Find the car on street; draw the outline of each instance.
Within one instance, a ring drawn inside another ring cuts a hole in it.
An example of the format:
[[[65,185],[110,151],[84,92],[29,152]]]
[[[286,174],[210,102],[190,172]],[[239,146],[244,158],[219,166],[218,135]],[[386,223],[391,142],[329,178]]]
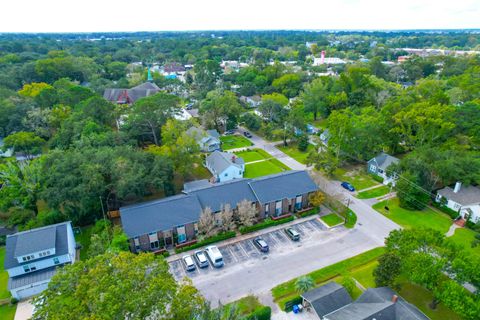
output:
[[[233,135],[235,132],[235,130],[231,129],[233,130],[228,130],[224,132],[224,135]]]
[[[269,251],[269,247],[265,240],[262,240],[264,239],[260,237],[256,237],[253,241],[254,244],[260,251],[265,253]]]
[[[300,234],[293,228],[290,227],[285,229],[284,228],[285,232],[290,239],[294,241],[299,241],[300,239]]]
[[[250,138],[252,138],[252,136],[250,132],[246,131],[243,133],[245,137]]]
[[[214,267],[219,268],[223,266],[224,264],[223,257],[218,247],[214,246],[210,246],[206,248],[205,251],[210,261]]]
[[[194,257],[196,261],[199,268],[205,268],[209,266],[208,260],[204,251],[200,250],[194,252]]]
[[[182,261],[187,272],[188,271],[194,271],[196,268],[196,266],[191,256],[190,255],[186,255],[182,257]]]
[[[341,183],[341,186],[345,189],[352,192],[356,190],[355,189],[352,184],[348,183],[350,182],[345,182],[345,181]]]

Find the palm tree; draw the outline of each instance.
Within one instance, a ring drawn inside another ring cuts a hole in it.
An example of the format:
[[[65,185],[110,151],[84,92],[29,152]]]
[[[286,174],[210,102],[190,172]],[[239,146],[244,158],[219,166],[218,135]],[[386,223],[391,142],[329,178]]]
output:
[[[314,287],[314,283],[313,279],[309,276],[303,276],[299,278],[298,278],[295,283],[295,287],[298,293],[303,293],[313,288]]]

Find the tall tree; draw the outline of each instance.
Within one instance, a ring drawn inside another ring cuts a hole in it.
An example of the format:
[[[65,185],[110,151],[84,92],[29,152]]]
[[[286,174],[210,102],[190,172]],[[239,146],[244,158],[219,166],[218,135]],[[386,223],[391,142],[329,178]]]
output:
[[[201,101],[199,111],[202,116],[203,121],[208,127],[212,127],[219,131],[233,129],[237,125],[242,109],[242,108],[237,98],[233,92],[229,91],[224,91],[216,90],[208,93],[205,99]]]
[[[237,206],[237,211],[238,219],[239,221],[242,226],[250,226],[254,224],[256,220],[257,216],[257,210],[255,206],[255,204],[253,204],[249,201],[245,199],[238,203]]]
[[[27,158],[32,159],[36,155],[40,153],[42,148],[46,141],[38,136],[31,132],[19,132],[11,134],[4,139],[4,144],[3,149],[13,148],[17,152],[25,154]]]
[[[169,272],[168,264],[162,259],[156,259],[153,254],[147,254],[143,253],[136,255],[126,252],[108,253],[58,269],[45,291],[38,297],[34,299],[35,308],[34,317],[47,320],[52,319],[139,319],[154,318],[161,314],[164,319],[182,319],[192,318],[196,310],[200,310],[205,302],[196,289],[189,283],[177,284]]]
[[[143,138],[154,143],[156,145],[161,145],[161,127],[176,114],[180,111],[180,101],[178,97],[161,92],[160,93],[140,99],[133,104],[131,109],[127,116],[127,127],[130,132],[139,139]]]

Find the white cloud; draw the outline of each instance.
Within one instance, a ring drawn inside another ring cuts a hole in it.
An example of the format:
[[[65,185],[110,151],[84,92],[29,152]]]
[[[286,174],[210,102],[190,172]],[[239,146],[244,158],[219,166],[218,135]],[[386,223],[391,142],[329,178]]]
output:
[[[297,0],[293,1],[273,0],[143,0],[85,0],[81,1],[57,0],[1,0],[0,32],[81,32],[104,31],[147,31],[180,30],[257,29],[418,29],[479,28],[480,1],[476,0],[353,0]]]

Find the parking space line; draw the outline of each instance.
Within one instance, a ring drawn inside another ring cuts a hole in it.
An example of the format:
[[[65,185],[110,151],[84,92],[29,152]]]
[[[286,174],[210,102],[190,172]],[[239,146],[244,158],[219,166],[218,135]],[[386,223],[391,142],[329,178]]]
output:
[[[238,262],[238,260],[234,252],[235,251],[233,251],[231,246],[229,246],[227,247],[230,253],[232,258],[234,261],[234,262]]]

